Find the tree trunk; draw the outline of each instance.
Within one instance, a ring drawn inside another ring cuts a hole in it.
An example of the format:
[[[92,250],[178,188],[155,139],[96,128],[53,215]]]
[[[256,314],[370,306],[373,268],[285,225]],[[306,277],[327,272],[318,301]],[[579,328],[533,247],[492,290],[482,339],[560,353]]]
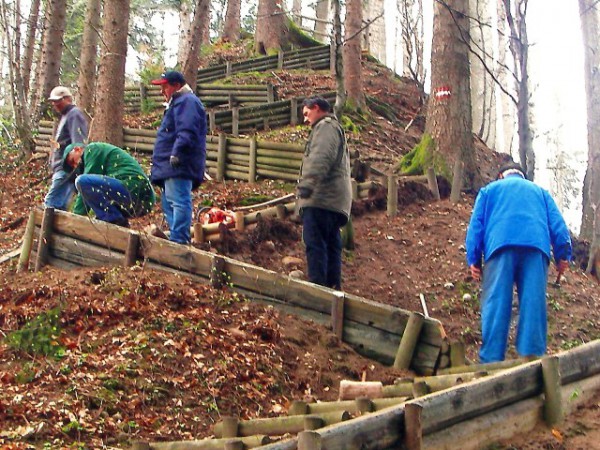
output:
[[[314,30],[314,37],[318,40],[322,42],[327,42],[327,23],[325,22],[329,20],[329,8],[330,4],[329,0],[317,0],[315,8],[315,17],[320,20],[315,21]]]
[[[340,0],[332,0],[333,14],[333,61],[332,66],[336,82],[336,99],[334,107],[334,113],[340,121],[341,120],[346,97],[344,78],[343,48],[342,37],[341,9]]]
[[[585,239],[591,240],[600,234],[600,220],[596,217],[600,211],[600,84],[600,50],[599,41],[600,37],[599,22],[596,0],[579,0],[579,7],[584,45],[585,77],[585,83],[587,106],[588,154],[588,160],[583,189],[583,210],[580,236]]]
[[[101,58],[99,68],[94,120],[90,127],[90,141],[103,141],[121,147],[123,142],[123,127],[122,122],[124,107],[125,66],[127,53],[127,44],[130,4],[128,0],[106,0],[104,4],[104,22]]]
[[[292,7],[292,17],[294,22],[297,26],[302,27],[302,17],[300,17],[302,14],[302,0],[293,0]]]
[[[9,65],[9,77],[11,92],[11,99],[15,121],[15,127],[20,140],[22,154],[27,157],[32,153],[35,145],[32,133],[31,120],[24,90],[24,84],[19,67],[21,34],[20,36],[21,22],[20,0],[16,0],[13,6],[12,15],[7,10],[5,1],[0,4],[1,19],[5,35],[5,47],[7,54]]]
[[[365,19],[369,24],[364,33],[369,35],[368,40],[369,44],[368,49],[369,53],[380,61],[384,66],[386,63],[386,30],[384,12],[384,0],[367,0],[364,5],[364,11],[367,13]]]
[[[203,31],[208,20],[209,22],[209,16],[206,11],[209,7],[209,0],[198,0],[195,9],[194,17],[192,21],[191,32],[189,40],[185,45],[188,47],[187,58],[183,63],[182,68],[183,75],[193,91],[195,91],[197,75],[200,59],[200,46],[202,42]]]
[[[40,117],[39,113],[41,108],[39,108],[42,88],[42,49],[43,45],[36,45],[34,52],[33,64],[32,69],[34,73],[30,79],[29,100],[29,105],[31,105],[31,110],[34,114],[32,119],[35,123]],[[47,31],[46,22],[46,14],[42,14],[40,22],[40,40],[42,43],[45,39],[45,35]]]
[[[49,110],[49,105],[46,99],[54,87],[60,84],[60,70],[63,47],[63,39],[66,22],[66,16],[67,0],[48,0],[46,7],[46,22],[47,28],[45,32],[42,50],[41,72],[42,84],[41,95],[44,101],[41,112],[44,113]]]
[[[180,26],[180,31],[178,45],[177,61],[179,66],[183,67],[184,63],[187,59],[189,41],[191,36],[192,18],[192,7],[191,0],[181,0],[179,12]]]
[[[255,40],[255,52],[261,54],[265,54],[269,55],[276,54],[279,50],[283,50],[287,45],[287,40],[286,36],[288,29],[287,18],[282,9],[281,0],[258,0]]]
[[[403,70],[404,75],[413,79],[422,89],[424,84],[424,36],[423,13],[423,7],[422,0],[397,0],[397,4],[402,40]]]
[[[482,183],[481,176],[476,168],[473,142],[470,94],[470,80],[468,46],[469,39],[468,0],[452,0],[445,3],[435,2],[434,9],[431,76],[432,93],[429,99],[426,122],[426,133],[432,137],[435,144],[433,159],[437,172],[443,174],[447,179],[451,179],[452,169],[458,160],[464,161],[464,185],[467,189],[480,187]]]
[[[29,92],[31,73],[36,37],[40,6],[40,0],[32,0],[27,26],[26,39],[22,61],[21,70],[21,76],[23,80],[25,96],[29,96]]]
[[[223,35],[223,39],[230,42],[235,42],[240,38],[241,24],[241,0],[228,0],[226,14],[225,18]]]
[[[346,100],[345,107],[354,110],[361,111],[366,108],[366,103],[363,89],[362,68],[361,64],[362,10],[361,0],[347,0],[346,5],[345,34],[345,39],[343,56],[344,62],[344,84],[347,96]]]
[[[84,31],[82,41],[79,76],[78,79],[78,99],[77,103],[79,107],[86,115],[90,119],[93,115],[94,96],[96,83],[96,68],[98,43],[101,21],[101,0],[87,0]]]

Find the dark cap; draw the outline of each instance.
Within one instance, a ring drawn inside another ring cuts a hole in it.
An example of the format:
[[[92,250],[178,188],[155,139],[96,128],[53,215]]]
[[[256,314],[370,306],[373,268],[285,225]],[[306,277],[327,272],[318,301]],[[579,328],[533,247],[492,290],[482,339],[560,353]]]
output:
[[[175,71],[167,71],[162,74],[160,78],[151,81],[151,84],[156,85],[170,84],[172,85],[177,83],[180,84],[186,84],[186,81],[182,73]]]
[[[510,163],[504,164],[504,165],[500,167],[497,177],[500,178],[500,176],[505,176],[509,174],[519,173],[521,176],[525,177],[526,175],[521,165],[517,163],[512,162]]]

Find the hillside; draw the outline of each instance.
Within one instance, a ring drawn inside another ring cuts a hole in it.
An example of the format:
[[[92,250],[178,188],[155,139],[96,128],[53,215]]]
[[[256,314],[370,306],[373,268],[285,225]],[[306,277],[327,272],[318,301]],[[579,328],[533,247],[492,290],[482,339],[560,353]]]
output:
[[[172,274],[159,273],[144,267],[131,269],[117,268],[80,269],[67,272],[48,267],[39,273],[16,274],[14,260],[0,265],[0,332],[12,338],[0,340],[0,444],[5,448],[124,447],[134,439],[167,440],[210,437],[212,424],[222,416],[265,417],[284,413],[291,400],[306,398],[334,400],[341,379],[368,379],[391,383],[395,378],[407,375],[361,357],[324,328],[250,302],[228,289],[216,290]],[[380,302],[421,312],[419,294],[423,294],[430,316],[441,320],[451,340],[464,340],[470,360],[476,360],[479,340],[479,285],[470,279],[464,260],[464,236],[474,196],[465,194],[456,206],[445,200],[435,203],[419,184],[407,183],[399,196],[399,216],[389,219],[375,199],[354,204],[355,249],[344,254],[343,289]],[[366,91],[371,96],[394,105],[397,121],[375,115],[369,120],[352,118],[361,131],[350,135],[350,145],[359,149],[363,158],[382,171],[391,171],[398,157],[410,150],[421,134],[423,123],[418,92],[409,81],[392,77],[388,71],[367,62]],[[574,266],[558,286],[548,286],[549,352],[554,353],[600,337],[599,286]],[[43,161],[18,162],[11,150],[1,149],[0,255],[17,246],[31,206],[39,205],[48,183]],[[233,235],[226,245],[206,249],[282,272],[306,268],[299,224],[272,220],[243,235]],[[600,395],[571,418],[554,433],[545,428],[493,448],[597,448]],[[250,196],[280,197],[294,186],[268,180],[256,184],[207,182],[196,194],[195,204],[211,201],[216,206],[231,208]],[[267,77],[283,92],[296,95],[330,90],[332,79],[325,73],[295,72],[276,72]],[[261,132],[261,137],[302,142],[308,133],[306,126]],[[480,165],[489,178],[502,157],[478,145]],[[133,228],[141,229],[150,222],[161,223],[158,206],[151,216],[133,221]],[[13,333],[44,313],[46,314],[29,333]],[[300,258],[296,266],[283,266],[286,256]],[[550,268],[550,283],[556,273]]]

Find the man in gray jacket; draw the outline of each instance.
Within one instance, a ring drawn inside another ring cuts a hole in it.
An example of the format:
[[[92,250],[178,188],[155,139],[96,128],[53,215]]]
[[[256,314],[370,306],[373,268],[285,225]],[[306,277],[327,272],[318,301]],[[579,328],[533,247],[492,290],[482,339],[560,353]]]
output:
[[[54,111],[60,115],[60,119],[54,133],[53,139],[50,140],[52,152],[50,156],[50,166],[53,174],[50,188],[44,200],[45,207],[51,207],[61,210],[66,210],[70,199],[75,191],[74,181],[64,169],[62,163],[64,150],[70,144],[87,142],[88,132],[88,126],[87,121],[82,111],[73,104],[73,97],[68,87],[58,86],[52,90],[48,99],[52,104]]]
[[[331,106],[328,101],[321,97],[312,97],[305,100],[303,104],[304,121],[310,124],[312,128],[305,150],[297,191],[299,210],[303,223],[303,238],[306,248],[309,280],[313,283],[341,290],[341,265],[342,245],[340,229],[349,219],[352,201],[350,171],[350,159],[343,130],[337,119],[331,112]]]

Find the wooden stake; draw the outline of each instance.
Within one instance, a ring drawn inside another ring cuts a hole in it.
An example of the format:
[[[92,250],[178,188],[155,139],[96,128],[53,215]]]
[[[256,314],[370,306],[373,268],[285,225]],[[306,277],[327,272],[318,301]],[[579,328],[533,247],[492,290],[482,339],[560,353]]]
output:
[[[219,134],[218,143],[217,166],[217,181],[222,182],[225,178],[226,163],[227,153],[227,141],[226,136],[223,132]]]
[[[332,300],[331,315],[331,320],[333,333],[341,340],[343,340],[343,333],[344,311],[344,292],[336,292]]]
[[[135,232],[131,232],[128,237],[127,246],[124,259],[124,267],[130,267],[135,265],[137,260],[137,256],[140,244],[140,238],[139,234]]]
[[[287,216],[287,211],[285,205],[281,204],[277,204],[279,205],[276,205],[276,217],[281,220],[285,220]]]
[[[558,424],[563,420],[563,411],[561,395],[561,378],[559,360],[558,356],[549,356],[542,359],[541,363],[544,385],[544,392],[545,396],[544,405],[544,419],[549,428]]]
[[[225,259],[219,256],[213,256],[212,261],[210,275],[210,283],[213,288],[218,289],[222,288],[226,283],[227,275],[225,271]]]
[[[319,433],[312,431],[304,431],[298,434],[298,450],[321,450],[322,446],[321,440],[321,436]]]
[[[49,242],[52,232],[54,217],[54,208],[48,207],[44,209],[38,245],[35,267],[35,272],[39,271],[46,264],[49,251]]]
[[[236,211],[235,213],[234,211],[235,221],[235,230],[241,232],[245,231],[245,220],[244,213],[241,211]]]
[[[193,224],[192,243],[197,244],[204,243],[206,240],[206,238],[203,225],[202,223],[197,222]]]
[[[301,415],[308,414],[308,406],[306,402],[297,400],[294,400],[291,405],[288,411],[288,415]]]
[[[452,184],[450,198],[451,203],[459,203],[463,182],[463,178],[464,164],[461,160],[457,160],[454,166]]]
[[[435,171],[433,167],[429,167],[427,171],[427,177],[428,185],[429,189],[433,195],[435,200],[440,200],[440,196],[439,189],[436,176]]]
[[[465,346],[464,342],[456,342],[450,344],[450,367],[464,366],[466,365]]]
[[[400,342],[394,363],[394,368],[399,369],[408,369],[410,365],[419,337],[425,317],[421,313],[411,312],[405,329]]]
[[[228,416],[224,416],[222,422],[221,437],[226,438],[230,438],[239,436],[238,435],[239,421],[238,417]]]
[[[359,397],[376,398],[382,397],[383,386],[381,382],[359,382],[347,380],[340,380],[339,396],[339,400],[344,400],[355,399]]]
[[[34,234],[35,226],[35,210],[31,209],[24,236],[17,268],[17,274],[28,270],[29,262]]]
[[[422,420],[422,411],[423,407],[418,403],[414,403],[410,402],[405,405],[405,418],[404,425],[405,423],[406,449],[409,450],[421,450],[423,445]]]
[[[257,178],[257,140],[255,135],[250,139],[249,146],[249,164],[248,181],[253,184]]]
[[[390,174],[387,178],[387,215],[390,217],[394,217],[397,215],[398,207],[398,188],[397,177]]]

